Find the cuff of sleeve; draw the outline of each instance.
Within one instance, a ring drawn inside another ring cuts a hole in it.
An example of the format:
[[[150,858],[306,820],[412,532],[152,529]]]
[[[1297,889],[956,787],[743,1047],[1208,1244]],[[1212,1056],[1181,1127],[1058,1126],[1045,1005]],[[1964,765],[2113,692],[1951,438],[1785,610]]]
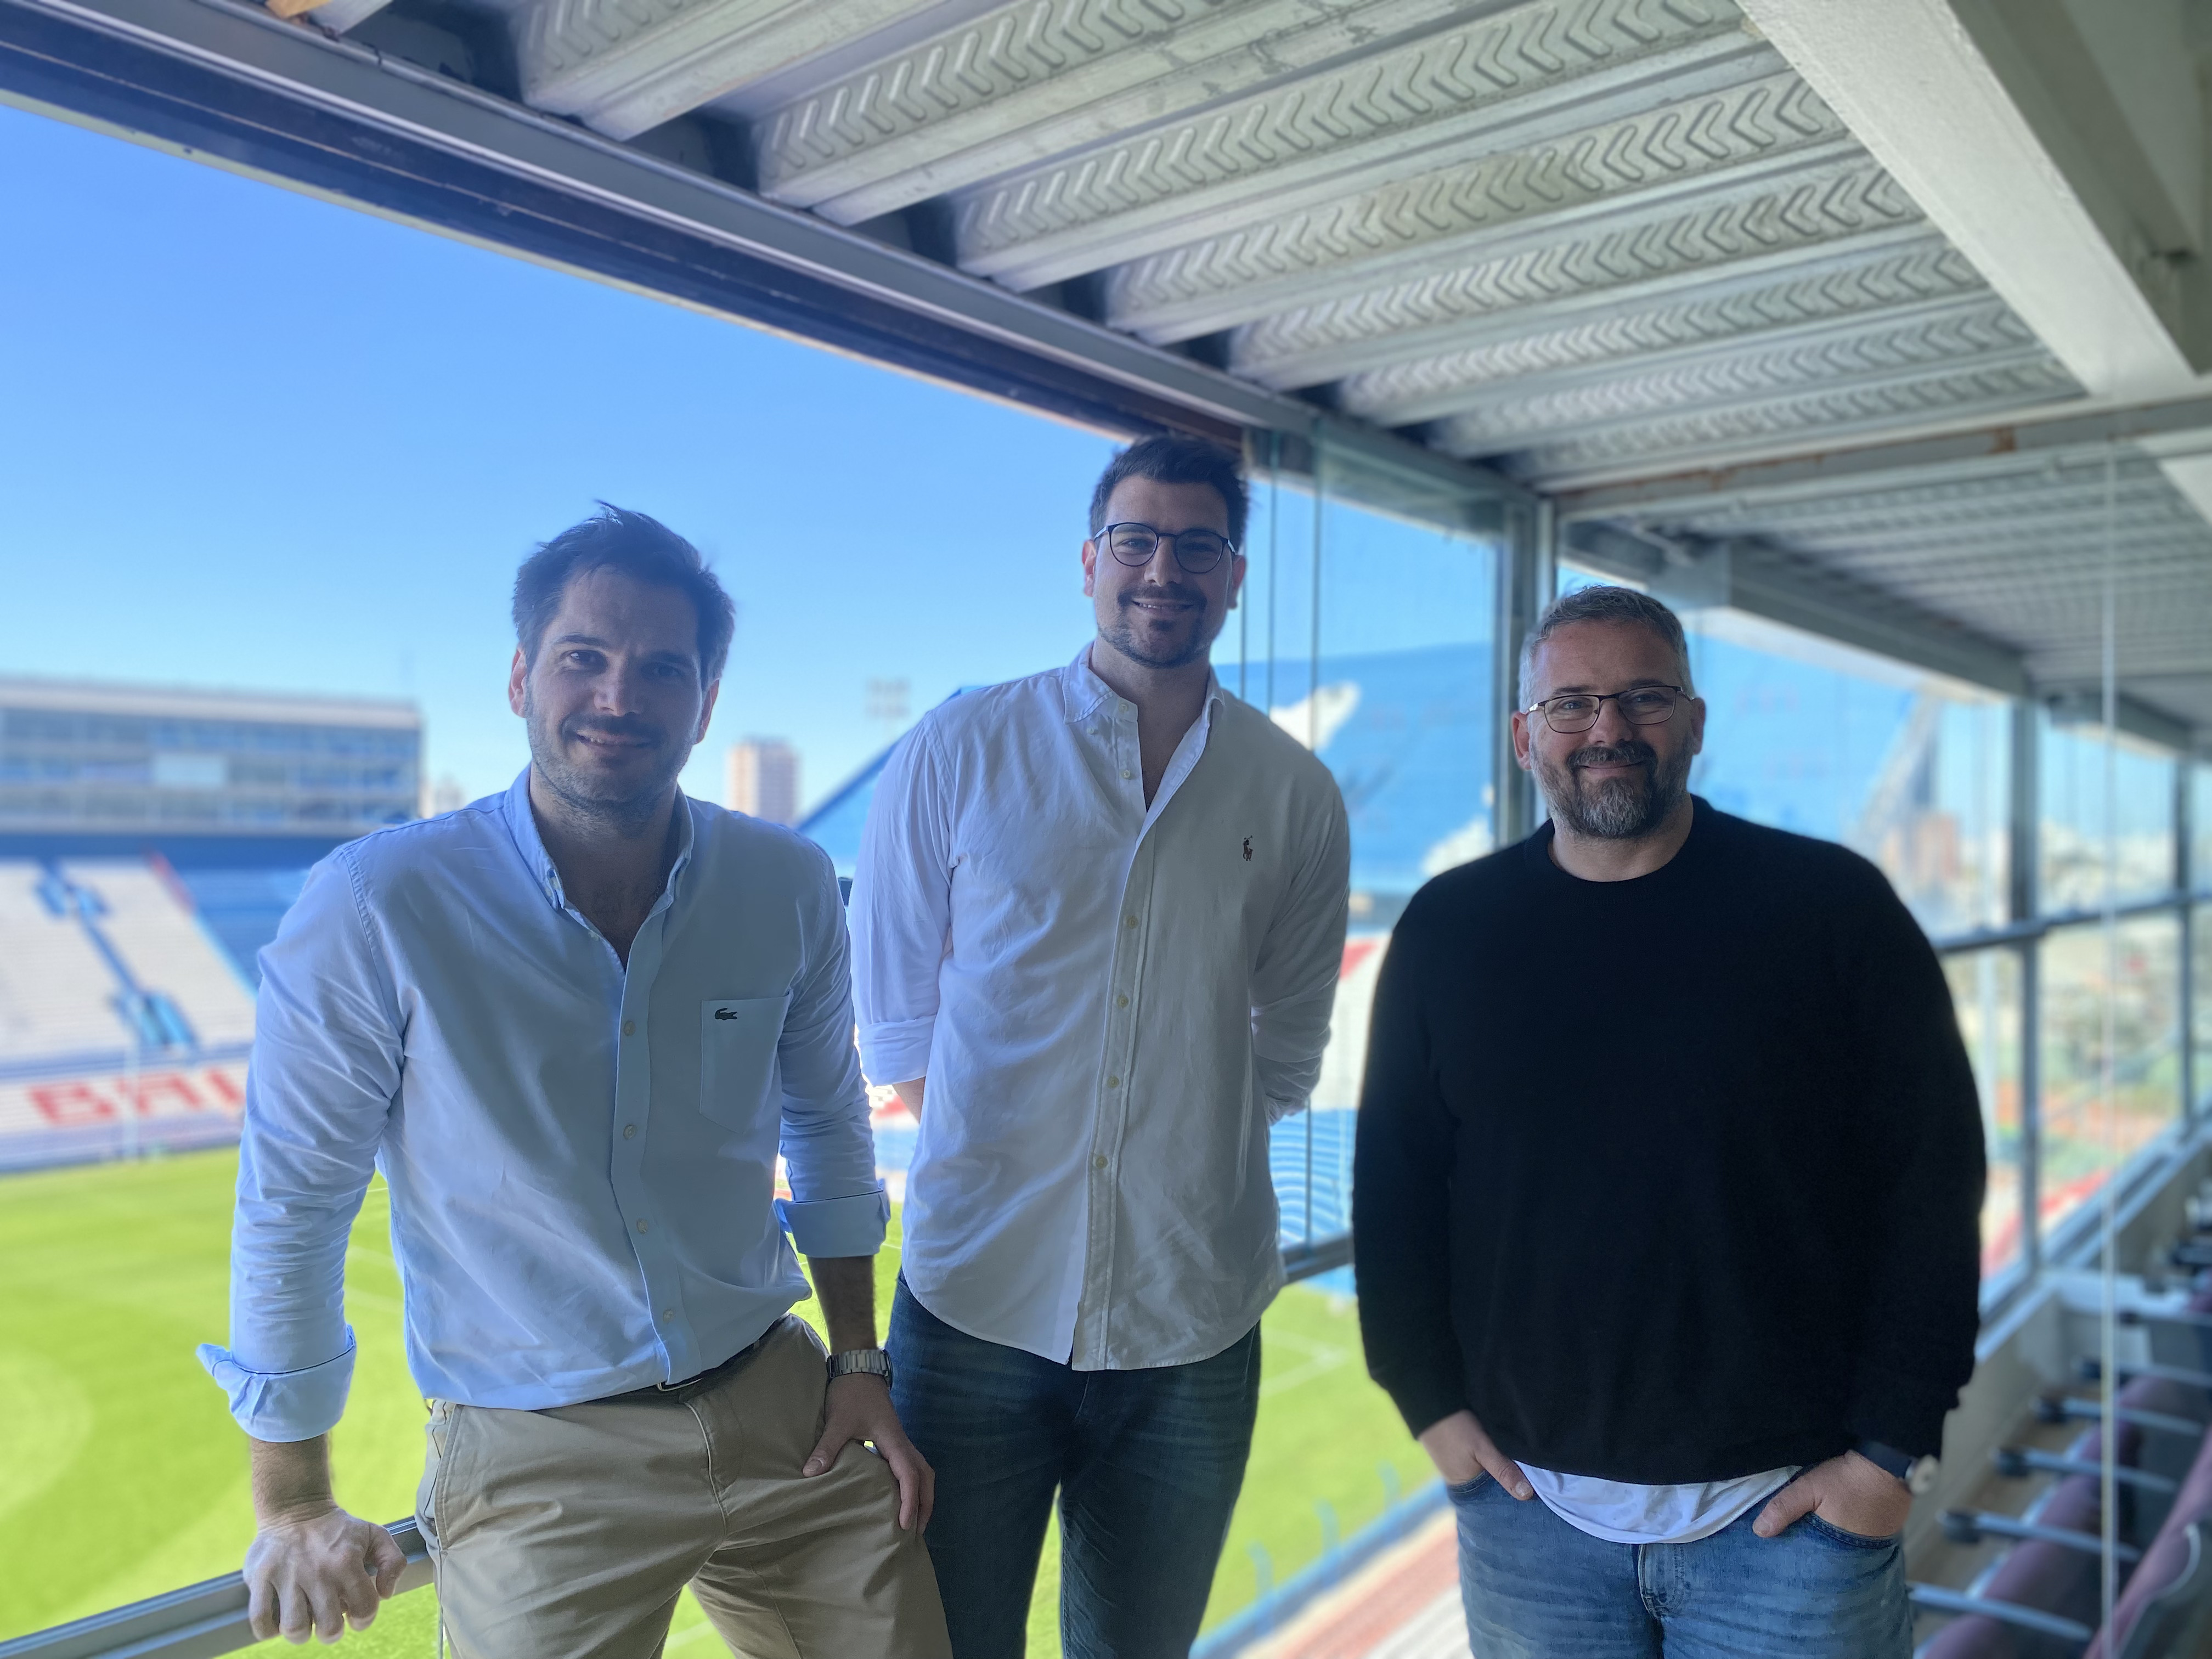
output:
[[[263,1372],[246,1369],[231,1351],[210,1344],[200,1345],[196,1352],[200,1362],[228,1397],[231,1413],[241,1430],[255,1439],[276,1443],[302,1442],[329,1431],[342,1417],[355,1365],[356,1343],[351,1327],[344,1329],[344,1347],[337,1356],[317,1365],[287,1372]]]
[[[1938,1455],[1942,1447],[1945,1417],[1958,1404],[1959,1390],[1884,1370],[1863,1376],[1848,1415],[1847,1426],[1853,1438],[1875,1442],[1915,1456]]]
[[[872,1256],[878,1251],[885,1237],[890,1212],[889,1196],[880,1184],[872,1191],[842,1198],[806,1202],[780,1199],[775,1205],[777,1215],[797,1249],[806,1255],[831,1258]]]
[[[1379,1380],[1395,1404],[1412,1434],[1417,1437],[1431,1425],[1468,1407],[1463,1389],[1455,1376],[1421,1376]]]
[[[1272,1127],[1305,1109],[1310,1100],[1303,1098],[1292,1102],[1269,1097],[1265,1102],[1268,1124]]]
[[[862,1024],[858,1035],[863,1071],[871,1083],[882,1087],[927,1076],[935,1020],[934,1013],[918,1019]]]

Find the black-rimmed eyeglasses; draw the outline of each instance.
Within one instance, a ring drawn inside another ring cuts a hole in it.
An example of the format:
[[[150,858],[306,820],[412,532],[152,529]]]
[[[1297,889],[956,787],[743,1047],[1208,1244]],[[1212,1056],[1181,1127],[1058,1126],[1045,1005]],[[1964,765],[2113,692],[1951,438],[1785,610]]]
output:
[[[1631,726],[1650,726],[1668,722],[1685,692],[1679,685],[1652,684],[1636,687],[1619,694],[1566,693],[1531,704],[1524,714],[1540,713],[1550,729],[1560,734],[1580,734],[1594,728],[1605,702],[1618,702],[1623,717]]]
[[[1194,529],[1171,534],[1139,522],[1127,521],[1105,526],[1097,538],[1121,565],[1139,568],[1152,562],[1162,541],[1170,544],[1177,565],[1188,574],[1201,574],[1212,572],[1226,555],[1236,552],[1236,544],[1227,538],[1209,529]]]

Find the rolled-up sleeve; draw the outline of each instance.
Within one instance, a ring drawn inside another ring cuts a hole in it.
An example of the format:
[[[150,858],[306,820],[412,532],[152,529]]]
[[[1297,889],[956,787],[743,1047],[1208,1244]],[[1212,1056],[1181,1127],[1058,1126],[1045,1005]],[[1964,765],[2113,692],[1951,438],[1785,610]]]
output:
[[[255,1037],[248,1076],[233,1231],[229,1348],[203,1345],[198,1357],[228,1396],[234,1419],[252,1437],[274,1442],[301,1441],[327,1431],[342,1415],[353,1368],[354,1339],[343,1319],[343,1269],[348,1237],[368,1183],[400,1079],[403,1036],[398,998],[369,923],[355,864],[343,848],[315,868],[271,945],[261,953]]]
[[[932,729],[926,720],[895,749],[878,780],[870,807],[856,868],[850,914],[860,1049],[866,1074],[879,1085],[909,1081],[927,1076],[939,998],[939,977],[950,927],[951,867],[949,799]]]
[[[1332,782],[1310,811],[1305,854],[1258,956],[1253,979],[1251,1024],[1255,1070],[1273,1122],[1304,1109],[1319,1077],[1340,974],[1348,916],[1350,847],[1347,818],[1340,793]]]
[[[781,1144],[793,1197],[776,1205],[779,1218],[801,1253],[822,1256],[872,1256],[880,1248],[889,1220],[888,1200],[877,1176],[867,1097],[854,1042],[849,950],[834,872],[825,855],[809,905],[806,969],[793,995],[779,1042],[778,1056],[782,1082]]]

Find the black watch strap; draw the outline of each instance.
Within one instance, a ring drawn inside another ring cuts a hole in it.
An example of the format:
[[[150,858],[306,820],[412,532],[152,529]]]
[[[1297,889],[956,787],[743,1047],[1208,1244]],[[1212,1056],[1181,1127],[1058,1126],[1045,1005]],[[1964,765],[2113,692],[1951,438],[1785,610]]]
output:
[[[1860,1455],[1891,1474],[1901,1482],[1909,1483],[1914,1464],[1917,1460],[1911,1455],[1882,1443],[1863,1439],[1856,1443],[1854,1449]]]

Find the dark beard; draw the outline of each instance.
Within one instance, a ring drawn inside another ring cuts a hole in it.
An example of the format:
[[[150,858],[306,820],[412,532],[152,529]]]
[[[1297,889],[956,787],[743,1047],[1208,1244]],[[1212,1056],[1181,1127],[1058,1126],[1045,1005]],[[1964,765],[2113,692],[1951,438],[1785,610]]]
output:
[[[526,726],[535,768],[550,792],[580,818],[599,822],[623,835],[635,835],[647,825],[689,757],[689,748],[668,744],[663,733],[651,774],[619,796],[606,793],[605,781],[569,764],[562,742],[565,733],[544,730],[534,701],[526,691]],[[617,721],[600,721],[582,728],[635,734],[646,728]]]
[[[1203,595],[1176,584],[1164,590],[1139,590],[1121,596],[1114,626],[1101,629],[1101,635],[1119,654],[1154,671],[1179,668],[1206,656],[1218,631],[1211,610]],[[1195,604],[1199,607],[1193,616],[1191,629],[1181,647],[1164,653],[1146,642],[1145,635],[1131,618],[1128,601],[1147,592],[1178,602]]]
[[[1662,768],[1652,746],[1632,740],[1613,745],[1592,745],[1573,751],[1563,763],[1539,759],[1537,779],[1554,819],[1564,829],[1585,839],[1634,840],[1653,835],[1665,823],[1686,796],[1692,756],[1684,751]],[[1642,767],[1642,775],[1616,776],[1589,787],[1580,772],[1583,765],[1625,763]]]

